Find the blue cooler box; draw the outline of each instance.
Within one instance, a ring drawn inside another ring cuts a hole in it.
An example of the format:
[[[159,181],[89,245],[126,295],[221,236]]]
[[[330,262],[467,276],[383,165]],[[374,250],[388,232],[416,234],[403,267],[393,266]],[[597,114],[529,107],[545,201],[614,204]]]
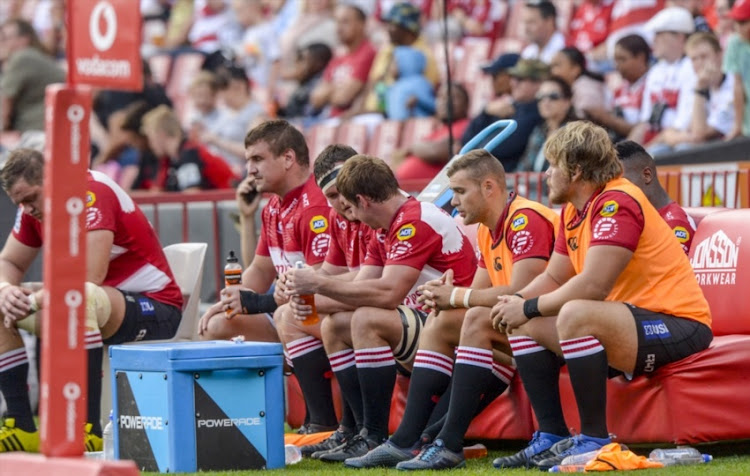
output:
[[[203,470],[270,469],[284,467],[284,421],[283,358],[281,344],[250,342],[211,341],[202,342],[126,345],[110,347],[115,453],[117,459],[133,459],[141,470],[167,472],[194,472]]]

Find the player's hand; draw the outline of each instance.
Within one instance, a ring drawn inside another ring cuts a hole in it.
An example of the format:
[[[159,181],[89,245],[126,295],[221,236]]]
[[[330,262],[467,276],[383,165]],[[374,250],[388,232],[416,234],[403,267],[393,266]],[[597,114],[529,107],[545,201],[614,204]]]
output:
[[[0,312],[4,317],[4,324],[6,328],[14,327],[15,321],[22,319],[27,316],[31,311],[31,303],[28,296],[31,294],[31,291],[14,285],[9,285],[0,289]]]
[[[245,194],[249,193],[255,189],[255,177],[249,174],[238,186],[236,192],[236,199],[239,212],[245,219],[254,219],[255,214],[258,209],[261,199],[262,193],[256,193],[254,198],[249,204],[244,197]]]
[[[492,322],[492,327],[500,332],[504,333],[511,334],[513,330],[525,324],[529,320],[524,314],[523,309],[524,299],[517,296],[499,296],[498,303],[493,306],[490,313],[490,318]]]
[[[314,269],[310,267],[290,269],[287,273],[286,292],[286,296],[297,295],[303,295],[314,294],[318,292],[319,286],[316,273]]]
[[[287,287],[286,285],[287,281],[287,274],[283,273],[277,278],[276,283],[274,290],[274,299],[278,306],[285,304],[289,301],[289,297],[286,293]]]
[[[203,335],[208,329],[209,321],[214,317],[221,314],[223,305],[221,301],[219,301],[211,306],[201,317],[198,324],[198,334]]]
[[[296,320],[304,321],[306,319],[311,315],[313,310],[311,306],[306,304],[300,297],[295,295],[290,298],[289,301],[290,308],[292,309],[294,316]]]
[[[450,296],[454,287],[453,285],[454,273],[452,269],[448,269],[439,279],[429,281],[417,288],[420,295],[417,301],[424,304],[425,307],[437,311],[451,308],[450,303]]]
[[[240,290],[242,289],[240,285],[226,286],[221,292],[220,295],[222,307],[220,308],[224,311],[226,319],[231,319],[235,316],[243,313],[240,296]]]

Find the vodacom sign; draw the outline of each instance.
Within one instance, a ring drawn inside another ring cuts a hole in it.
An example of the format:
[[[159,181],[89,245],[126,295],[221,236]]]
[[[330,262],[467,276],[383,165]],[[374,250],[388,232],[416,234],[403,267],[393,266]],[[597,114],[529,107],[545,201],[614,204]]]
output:
[[[133,7],[133,0],[69,0],[69,53],[68,58],[69,82],[74,83],[94,85],[111,89],[129,89],[140,90],[142,86],[142,71],[140,55],[141,33],[141,18],[139,9]]]

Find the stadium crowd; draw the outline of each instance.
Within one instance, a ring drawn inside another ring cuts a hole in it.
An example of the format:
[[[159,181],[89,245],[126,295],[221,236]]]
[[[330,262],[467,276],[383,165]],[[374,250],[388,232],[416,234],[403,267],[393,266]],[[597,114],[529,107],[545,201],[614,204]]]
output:
[[[554,466],[567,456],[593,451],[610,442],[606,414],[606,381],[611,372],[638,377],[706,348],[712,339],[710,311],[685,256],[695,226],[655,180],[659,154],[750,133],[746,96],[750,89],[750,0],[717,0],[447,1],[396,2],[385,0],[141,0],[144,17],[144,91],[96,91],[92,121],[92,180],[109,189],[181,191],[238,186],[243,193],[253,189],[273,196],[262,210],[258,247],[252,246],[255,229],[242,227],[246,267],[241,286],[228,286],[201,318],[198,331],[205,340],[245,335],[248,340],[280,341],[303,390],[308,410],[305,432],[334,431],[328,439],[302,449],[305,455],[354,467],[396,466],[400,469],[445,469],[464,465],[463,436],[472,418],[499,396],[518,372],[539,424],[528,447],[514,455],[494,460],[495,467]],[[5,2],[0,37],[2,127],[22,133],[21,143],[39,141],[43,124],[43,87],[64,77],[63,1]],[[401,180],[430,180],[467,141],[492,122],[503,118],[517,121],[517,132],[493,150],[464,153],[447,171],[460,224],[431,203],[420,202],[400,190]],[[29,237],[28,224],[10,237],[0,256],[0,312],[18,322],[26,320],[32,303],[19,285],[28,257],[42,242]],[[35,429],[21,385],[18,338],[5,328],[0,336],[0,390],[13,400],[18,426],[0,430],[28,442]],[[405,137],[385,154],[374,139],[361,151],[333,139],[318,150],[308,145],[319,130],[361,126],[367,135],[392,122],[430,121],[422,134]],[[507,190],[505,174],[516,171],[545,171],[552,205],[563,205],[562,214]],[[3,187],[38,229],[40,177],[18,179],[4,170]],[[562,411],[557,381],[562,363],[567,364],[581,420],[581,435],[571,436]],[[395,435],[387,434],[391,392],[398,372],[411,377],[405,416]],[[332,404],[330,373],[337,377],[345,405],[340,422]],[[447,83],[441,37],[444,26],[449,33],[453,83]],[[320,324],[302,325],[312,309],[298,296],[315,294]],[[238,198],[244,222],[251,222],[260,201]],[[99,339],[134,340],[99,322]],[[478,223],[477,254],[461,228]],[[110,300],[121,304],[117,321],[131,319],[114,284]],[[18,163],[20,152],[10,152],[10,164]]]

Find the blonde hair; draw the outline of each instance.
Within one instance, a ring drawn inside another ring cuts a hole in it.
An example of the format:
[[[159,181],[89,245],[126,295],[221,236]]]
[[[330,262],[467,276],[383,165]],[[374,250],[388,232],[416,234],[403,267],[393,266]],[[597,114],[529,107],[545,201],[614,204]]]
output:
[[[201,71],[195,76],[190,85],[190,91],[200,86],[207,86],[213,93],[217,93],[220,88],[220,82],[219,78],[215,73],[208,71]]]
[[[182,135],[182,130],[179,119],[171,108],[165,105],[160,105],[150,111],[143,116],[142,121],[141,130],[144,135],[149,131],[160,131],[172,137],[177,137]]]
[[[722,51],[721,45],[717,37],[713,33],[705,32],[697,32],[697,33],[690,35],[687,40],[685,46],[686,51],[693,48],[699,44],[704,43],[708,45],[717,53],[721,53]]]
[[[613,144],[606,131],[602,128],[588,121],[573,121],[552,133],[544,147],[544,154],[549,162],[564,171],[568,178],[579,172],[581,173],[581,180],[601,186],[623,174],[623,168]]]

